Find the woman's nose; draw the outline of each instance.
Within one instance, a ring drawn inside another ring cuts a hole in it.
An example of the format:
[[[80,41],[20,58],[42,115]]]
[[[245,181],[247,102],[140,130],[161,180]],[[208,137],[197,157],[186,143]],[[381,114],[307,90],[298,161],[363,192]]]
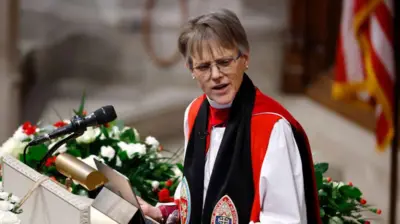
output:
[[[217,79],[221,77],[222,75],[217,65],[216,64],[212,64],[210,67],[211,78],[213,79]]]

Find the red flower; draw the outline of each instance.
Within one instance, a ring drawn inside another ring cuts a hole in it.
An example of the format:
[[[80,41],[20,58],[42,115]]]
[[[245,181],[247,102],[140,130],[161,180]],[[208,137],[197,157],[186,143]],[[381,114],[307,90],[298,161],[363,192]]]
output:
[[[25,130],[32,126],[30,122],[28,121],[27,121],[22,125],[22,129]]]
[[[31,135],[36,133],[36,129],[37,127],[33,125],[28,121],[24,123],[22,127],[24,133],[28,135]]]
[[[165,182],[165,184],[167,187],[171,187],[173,183],[172,180],[169,180]]]
[[[370,224],[370,222],[368,221],[364,221],[364,224]]]
[[[158,192],[159,203],[160,202],[174,202],[174,200],[171,196],[170,198],[170,193],[168,189],[164,188]]]
[[[159,147],[159,151],[163,151],[163,146],[161,144]]]
[[[85,110],[83,110],[82,115],[85,116],[87,115],[87,111]]]
[[[363,206],[364,205],[368,202],[364,199],[362,198],[361,197],[360,202]]]
[[[327,182],[331,182],[332,180],[332,178],[331,177],[327,177],[326,181],[327,179]]]
[[[51,157],[50,157],[46,160],[45,165],[47,167],[51,166],[55,163],[56,157],[57,156],[53,156]]]
[[[104,127],[109,128],[110,126],[110,124],[109,123],[105,123],[104,126]]]
[[[348,184],[349,186],[353,186],[352,182],[349,182]]]
[[[377,209],[376,214],[380,215],[382,213],[381,209]]]
[[[54,122],[53,126],[59,128],[64,126],[68,124],[67,123],[63,121],[59,121],[55,123]]]

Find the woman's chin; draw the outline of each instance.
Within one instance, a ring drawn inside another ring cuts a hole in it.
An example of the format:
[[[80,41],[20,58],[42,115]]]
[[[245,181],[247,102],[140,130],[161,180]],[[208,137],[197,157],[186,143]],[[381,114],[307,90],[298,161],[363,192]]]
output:
[[[219,96],[217,96],[213,97],[213,101],[217,103],[217,104],[224,105],[232,103],[234,97],[233,97],[228,94],[225,95]]]

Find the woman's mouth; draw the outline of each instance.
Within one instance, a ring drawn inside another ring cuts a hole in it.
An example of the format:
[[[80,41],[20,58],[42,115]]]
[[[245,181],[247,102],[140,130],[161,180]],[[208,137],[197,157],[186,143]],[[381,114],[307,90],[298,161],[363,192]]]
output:
[[[224,92],[227,88],[229,84],[221,84],[214,86],[212,89],[215,91],[219,93]]]

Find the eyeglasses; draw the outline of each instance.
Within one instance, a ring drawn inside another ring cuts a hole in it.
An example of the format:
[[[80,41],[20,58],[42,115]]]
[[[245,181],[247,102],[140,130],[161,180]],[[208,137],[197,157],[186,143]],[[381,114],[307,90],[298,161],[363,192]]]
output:
[[[215,60],[215,62],[214,63],[209,62],[203,63],[195,67],[193,67],[193,73],[197,76],[198,76],[202,78],[209,78],[209,77],[211,73],[213,64],[214,64],[215,64],[220,73],[227,74],[231,73],[234,69],[234,62],[236,62],[242,55],[240,51],[237,57],[227,57]]]

